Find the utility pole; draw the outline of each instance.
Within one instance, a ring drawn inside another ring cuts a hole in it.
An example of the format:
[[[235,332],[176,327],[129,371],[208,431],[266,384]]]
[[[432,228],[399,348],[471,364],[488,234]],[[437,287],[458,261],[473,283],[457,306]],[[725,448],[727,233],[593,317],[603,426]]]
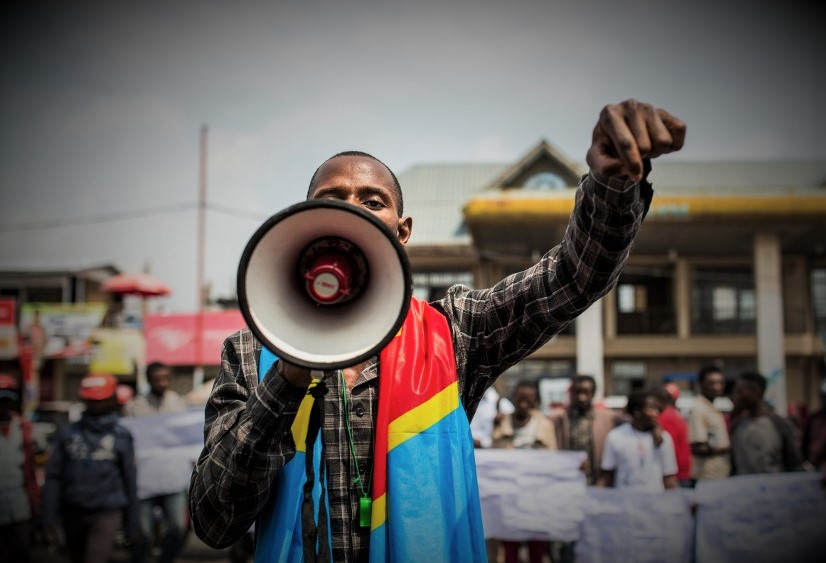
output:
[[[193,374],[193,389],[198,389],[202,386],[204,379],[204,368],[202,364],[204,323],[203,318],[205,299],[205,252],[207,187],[206,183],[207,171],[207,139],[208,129],[206,125],[202,125],[200,133],[199,168],[198,195],[197,242],[197,289],[196,294],[197,302],[195,332],[195,362]]]

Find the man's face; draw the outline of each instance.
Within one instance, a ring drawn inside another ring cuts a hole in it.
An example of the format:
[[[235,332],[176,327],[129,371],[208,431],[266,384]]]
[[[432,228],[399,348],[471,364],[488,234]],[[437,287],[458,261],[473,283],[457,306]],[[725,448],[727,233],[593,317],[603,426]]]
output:
[[[168,389],[171,383],[172,374],[169,368],[164,367],[155,369],[151,374],[149,382],[153,393],[161,396]]]
[[[736,408],[750,410],[755,408],[762,399],[760,389],[753,383],[749,381],[740,379],[736,380],[732,389],[731,399]]]
[[[380,163],[370,158],[357,156],[341,156],[325,162],[316,173],[315,186],[309,199],[334,199],[355,205],[372,214],[397,235],[400,242],[404,245],[410,237],[413,220],[409,217],[398,217],[399,202],[395,192],[393,179],[388,169]]]
[[[713,372],[705,375],[701,385],[701,393],[707,398],[713,400],[714,398],[722,396],[725,388],[725,379],[721,372]]]
[[[108,414],[115,410],[117,404],[114,396],[107,399],[97,400],[92,400],[88,399],[83,401],[87,412],[91,415],[96,416]]]
[[[571,403],[573,407],[581,412],[587,412],[591,407],[594,394],[594,389],[590,382],[584,381],[576,382],[571,386]]]
[[[515,411],[524,414],[533,409],[536,405],[538,399],[537,392],[535,389],[528,387],[519,387],[516,391],[514,398],[514,403]]]
[[[651,396],[647,397],[643,408],[632,413],[632,423],[637,429],[645,431],[653,429],[657,423],[657,419],[661,411],[659,401],[654,397]]]

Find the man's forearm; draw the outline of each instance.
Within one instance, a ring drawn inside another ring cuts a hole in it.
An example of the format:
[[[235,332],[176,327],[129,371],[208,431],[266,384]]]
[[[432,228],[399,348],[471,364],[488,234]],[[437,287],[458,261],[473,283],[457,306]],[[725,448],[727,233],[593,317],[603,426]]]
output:
[[[629,255],[633,241],[638,232],[654,192],[645,178],[639,185],[624,178],[602,178],[591,172],[583,181],[577,193],[577,205],[568,228],[564,256],[568,259],[579,294],[584,297],[587,303],[586,307],[606,294],[614,286]]]

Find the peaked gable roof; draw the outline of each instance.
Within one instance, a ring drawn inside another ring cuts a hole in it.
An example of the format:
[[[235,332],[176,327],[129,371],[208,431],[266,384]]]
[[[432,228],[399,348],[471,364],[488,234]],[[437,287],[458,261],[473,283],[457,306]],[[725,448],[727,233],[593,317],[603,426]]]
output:
[[[581,169],[579,165],[570,160],[546,140],[542,139],[539,143],[532,148],[521,158],[508,167],[488,185],[486,189],[511,189],[524,187],[533,176],[542,172],[550,172],[556,174],[569,187],[575,187],[578,183],[581,176],[585,171]]]

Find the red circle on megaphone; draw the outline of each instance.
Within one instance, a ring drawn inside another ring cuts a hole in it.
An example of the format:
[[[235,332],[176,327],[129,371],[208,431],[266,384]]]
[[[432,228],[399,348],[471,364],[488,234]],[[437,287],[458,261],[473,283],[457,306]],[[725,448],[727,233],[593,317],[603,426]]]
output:
[[[299,275],[310,298],[320,305],[328,305],[345,303],[358,296],[364,289],[369,279],[367,262],[361,250],[351,242],[341,237],[323,237],[314,241],[303,250],[299,266]]]

